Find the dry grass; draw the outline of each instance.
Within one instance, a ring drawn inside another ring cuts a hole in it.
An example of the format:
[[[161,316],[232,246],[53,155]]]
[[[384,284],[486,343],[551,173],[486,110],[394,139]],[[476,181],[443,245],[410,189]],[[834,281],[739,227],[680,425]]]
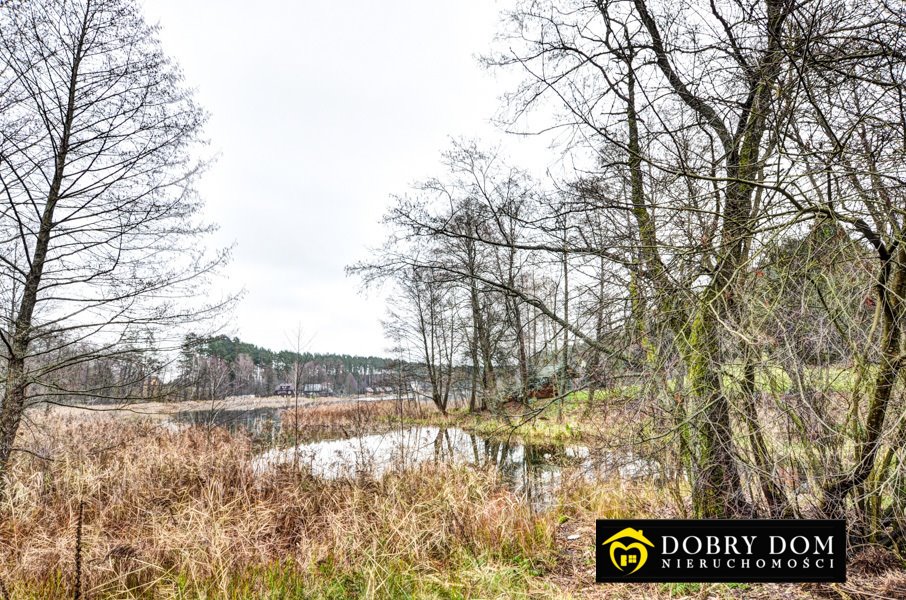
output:
[[[156,424],[94,419],[48,417],[35,428],[40,434],[20,441],[21,445],[54,458],[53,462],[18,453],[12,470],[9,494],[0,507],[0,598],[41,598],[72,598],[77,515],[84,502],[82,547],[83,585],[87,598],[271,599],[336,598],[790,598],[899,598],[906,592],[903,573],[892,568],[852,573],[850,583],[842,586],[652,585],[600,585],[594,583],[594,519],[599,518],[671,518],[664,490],[652,482],[591,482],[577,473],[564,473],[556,507],[543,514],[533,513],[526,502],[500,485],[493,472],[431,463],[408,470],[392,470],[380,479],[324,481],[286,466],[255,475],[250,464],[254,452],[250,439],[218,429],[169,429]],[[306,432],[320,432],[341,422],[351,432],[392,415],[385,403],[353,407],[325,407],[306,417]],[[889,564],[872,555],[862,561],[870,565]]]
[[[504,597],[532,593],[532,577],[549,566],[552,555],[553,520],[533,515],[524,502],[500,486],[492,473],[435,464],[388,475],[379,480],[321,482],[303,473],[281,468],[256,477],[250,468],[251,444],[246,438],[217,430],[186,429],[172,432],[149,424],[75,420],[52,423],[51,432],[31,442],[57,458],[52,463],[22,454],[15,460],[9,497],[2,507],[0,562],[4,581],[14,598],[72,597],[76,518],[80,501],[84,501],[83,554],[84,588],[90,597],[147,598],[470,597]]]
[[[287,441],[291,441],[296,424],[298,424],[299,438],[306,441],[329,438],[348,437],[385,428],[401,422],[419,421],[428,418],[435,420],[440,417],[440,413],[429,403],[424,403],[389,400],[356,402],[352,401],[328,402],[318,405],[298,409],[298,413],[291,408],[281,412],[281,426]]]

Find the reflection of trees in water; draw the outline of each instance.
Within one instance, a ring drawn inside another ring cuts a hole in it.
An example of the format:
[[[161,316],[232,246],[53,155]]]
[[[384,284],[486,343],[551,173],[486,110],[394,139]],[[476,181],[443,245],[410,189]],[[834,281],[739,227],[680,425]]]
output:
[[[413,427],[397,429],[383,434],[363,435],[347,438],[306,443],[294,448],[269,450],[258,459],[259,466],[287,461],[298,454],[315,475],[329,478],[353,476],[380,476],[391,470],[412,468],[423,462],[469,464],[481,469],[494,469],[503,485],[512,490],[523,495],[532,506],[542,509],[548,505],[560,478],[560,469],[565,464],[576,461],[565,447],[552,445],[526,445],[506,439],[490,439],[456,428]]]
[[[434,458],[436,462],[449,462],[454,461],[457,457],[455,448],[448,429],[443,428],[438,430],[434,443]]]
[[[532,506],[538,506],[546,504],[551,498],[552,492],[551,486],[559,473],[560,467],[568,457],[564,447],[553,445],[525,445],[523,455],[523,472],[522,489],[527,499]]]
[[[433,443],[435,462],[446,462],[465,461],[482,468],[492,467],[496,469],[502,481],[510,488],[524,493],[528,501],[533,504],[543,503],[551,496],[549,487],[559,466],[569,458],[564,447],[553,445],[526,445],[505,440],[488,439],[470,432],[459,430],[439,429]]]
[[[257,442],[266,443],[272,443],[279,437],[280,429],[279,408],[267,407],[237,410],[221,409],[205,409],[179,412],[170,417],[170,421],[175,423],[199,426],[207,428],[222,427],[233,433],[244,430]]]

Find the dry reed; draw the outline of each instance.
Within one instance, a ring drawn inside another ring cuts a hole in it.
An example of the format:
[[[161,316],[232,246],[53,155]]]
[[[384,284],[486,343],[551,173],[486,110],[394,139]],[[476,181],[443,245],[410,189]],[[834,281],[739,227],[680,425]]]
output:
[[[0,509],[0,567],[12,598],[71,597],[76,526],[80,502],[85,502],[82,532],[82,584],[87,598],[112,597],[397,597],[400,593],[415,594],[427,584],[479,591],[494,596],[494,578],[474,577],[476,566],[493,572],[522,566],[526,571],[543,569],[552,558],[552,520],[534,515],[526,504],[500,485],[492,472],[432,463],[389,474],[378,480],[324,481],[284,466],[256,476],[251,468],[252,446],[246,436],[196,428],[172,430],[145,422],[49,420],[28,445],[55,460],[47,461],[28,454],[18,455],[12,468],[9,493]]]
[[[430,403],[389,400],[376,401],[350,401],[328,402],[318,405],[299,408],[297,413],[291,408],[281,412],[281,426],[287,441],[292,440],[294,428],[298,425],[299,439],[308,440],[351,436],[386,428],[402,422],[424,419],[429,416],[434,420],[441,415]]]

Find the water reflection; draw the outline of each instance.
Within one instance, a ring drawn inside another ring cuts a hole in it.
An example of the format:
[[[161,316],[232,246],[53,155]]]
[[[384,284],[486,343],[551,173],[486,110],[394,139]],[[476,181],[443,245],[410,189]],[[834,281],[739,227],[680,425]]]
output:
[[[501,479],[510,489],[522,494],[536,508],[549,507],[561,482],[563,469],[568,466],[592,480],[617,477],[621,480],[662,477],[661,466],[656,462],[642,458],[630,452],[592,451],[581,445],[572,446],[524,444],[512,439],[490,438],[455,427],[416,426],[399,428],[384,434],[364,434],[346,438],[306,443],[293,448],[280,448],[280,406],[238,410],[203,410],[180,412],[170,419],[176,425],[220,426],[232,431],[245,430],[254,438],[257,447],[272,448],[253,459],[253,469],[260,474],[273,466],[294,462],[316,476],[326,478],[356,478],[362,476],[378,477],[392,470],[406,469],[426,462],[463,464],[496,469]]]
[[[250,434],[253,439],[264,444],[273,445],[279,438],[281,423],[280,413],[285,409],[281,407],[261,407],[248,409],[216,409],[185,411],[173,414],[170,418],[170,422],[180,425],[195,425],[205,427],[223,427],[234,433],[243,430]]]
[[[548,506],[560,484],[562,469],[566,466],[578,466],[589,475],[604,476],[606,471],[622,476],[627,461],[615,461],[607,457],[594,457],[584,446],[531,445],[488,438],[457,428],[442,428],[425,426],[399,429],[388,433],[363,435],[344,439],[306,443],[293,448],[273,449],[258,455],[252,463],[255,471],[260,473],[276,465],[295,462],[316,476],[327,478],[353,478],[365,475],[378,477],[391,470],[404,469],[427,462],[443,462],[495,468],[508,487],[524,495],[534,507]],[[631,456],[629,464],[640,460]]]

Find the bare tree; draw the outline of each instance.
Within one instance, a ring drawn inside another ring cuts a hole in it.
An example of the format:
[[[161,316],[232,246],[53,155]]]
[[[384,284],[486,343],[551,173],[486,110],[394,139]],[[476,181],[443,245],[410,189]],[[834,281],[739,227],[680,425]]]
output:
[[[903,92],[905,10],[890,3],[766,0],[726,3],[684,0],[668,5],[640,0],[524,0],[506,13],[503,51],[485,61],[494,68],[517,68],[526,78],[508,97],[501,119],[508,128],[529,134],[558,129],[571,168],[540,183],[471,146],[460,144],[446,155],[448,171],[392,205],[386,220],[394,235],[381,257],[385,265],[438,271],[472,295],[470,359],[475,370],[507,379],[513,355],[523,383],[530,364],[557,363],[563,380],[573,359],[583,360],[591,396],[600,384],[601,366],[639,386],[633,405],[655,425],[655,438],[672,441],[692,491],[692,511],[704,517],[765,513],[777,516],[863,514],[870,532],[882,532],[884,522],[906,523],[899,454],[906,432],[902,396],[906,275],[902,235],[906,96]],[[842,393],[825,382],[833,372],[855,372],[852,390]],[[496,315],[480,308],[479,295],[496,300],[504,310]],[[415,243],[443,251],[420,254],[409,251]],[[538,128],[533,111],[548,118]]]
[[[211,230],[197,219],[200,203],[192,187],[204,165],[194,158],[206,114],[195,105],[177,67],[162,53],[155,28],[146,24],[133,0],[81,0],[63,3],[47,0],[29,0],[0,12],[0,92],[4,109],[0,115],[0,179],[4,204],[0,210],[0,278],[4,281],[2,306],[11,308],[0,327],[5,373],[3,404],[0,414],[0,472],[6,469],[25,406],[34,400],[54,400],[53,391],[33,399],[28,390],[54,371],[90,357],[75,351],[57,363],[46,359],[51,348],[92,340],[91,357],[147,352],[150,343],[163,348],[179,324],[213,314],[223,304],[203,305],[193,301],[203,277],[223,261],[223,254],[210,257],[200,250],[199,237]],[[52,335],[60,342],[41,345]]]
[[[293,331],[287,334],[287,338],[290,343],[294,354],[292,365],[294,411],[293,415],[294,419],[294,448],[298,448],[299,444],[299,405],[298,401],[300,388],[303,376],[302,353],[308,346],[311,342],[311,338],[304,340],[306,336],[302,325],[299,321]],[[297,467],[298,457],[298,452],[294,452],[293,467]]]

